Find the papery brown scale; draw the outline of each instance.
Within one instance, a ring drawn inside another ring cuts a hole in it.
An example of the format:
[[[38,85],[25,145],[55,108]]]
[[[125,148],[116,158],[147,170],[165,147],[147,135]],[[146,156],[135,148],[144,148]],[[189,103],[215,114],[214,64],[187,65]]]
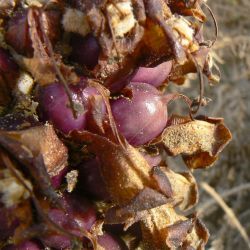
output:
[[[20,237],[18,236],[20,235],[26,230],[30,227],[33,221],[32,210],[32,206],[30,200],[28,200],[23,202],[14,208],[13,213],[13,217],[19,221],[18,225],[14,232],[12,239],[13,242],[17,244],[21,242],[22,242],[23,239]],[[26,216],[29,215],[31,216]]]
[[[169,154],[174,156],[182,154],[187,165],[191,168],[201,168],[209,166],[217,159],[218,155],[224,148],[228,144],[232,137],[230,132],[226,126],[222,123],[214,124],[207,121],[197,120],[191,121],[184,124],[180,124],[167,127],[163,132],[160,140]]]
[[[208,241],[209,235],[210,237],[208,230],[200,219],[194,216],[193,218],[195,222],[191,232],[188,235],[185,241],[184,243],[183,241],[183,249],[187,249],[189,248],[199,250],[204,250],[205,248],[205,246]]]
[[[162,192],[168,197],[173,197],[173,192],[171,184],[168,177],[167,176],[162,170],[162,169],[158,167],[154,167],[152,170],[152,176],[158,184]]]
[[[92,7],[87,13],[88,20],[93,32],[98,39],[102,49],[101,55],[99,57],[99,62],[93,71],[96,78],[99,78],[106,82],[103,84],[108,87],[111,87],[113,83],[120,80],[123,76],[127,76],[131,71],[131,69],[135,68],[141,56],[139,53],[140,42],[144,33],[143,27],[137,23],[135,23],[135,26],[131,29],[130,34],[123,37],[115,37],[110,30],[111,27],[110,20],[112,18],[107,12],[107,18],[101,10],[96,7]]]
[[[10,91],[11,93],[9,86],[8,88],[8,84],[4,78],[0,75],[0,105],[3,106],[8,105],[11,101],[11,95]]]
[[[60,25],[61,27],[60,21],[61,15],[60,11],[56,10],[43,10],[34,7],[30,7],[30,8],[26,10],[19,11],[8,21],[7,28],[5,36],[6,42],[10,45],[15,49],[17,53],[30,57],[32,56],[34,51],[32,43],[33,43],[29,29],[30,29],[29,18],[28,16],[30,11],[38,12],[41,17],[42,23],[43,23],[46,34],[52,43],[53,45],[57,42],[60,37],[61,32]],[[37,35],[38,39],[42,39],[42,35],[40,30],[38,30]],[[38,27],[38,22],[37,25]]]
[[[171,249],[175,249],[181,246],[187,236],[189,232],[192,228],[193,227],[193,223],[192,219],[187,220],[181,221],[180,221],[168,227],[167,226],[166,232],[167,230],[167,237],[166,242],[167,246]]]
[[[41,154],[43,157],[46,168],[50,176],[56,176],[67,164],[68,153],[67,149],[63,144],[58,138],[52,126],[50,125],[46,125],[42,126],[38,126],[31,128],[19,131],[0,131],[1,137],[11,141],[16,141],[26,147],[31,151],[33,156],[36,157]]]
[[[51,182],[50,175],[56,174],[57,174],[58,168],[64,168],[67,160],[67,155],[63,155],[67,152],[63,145],[56,136],[54,131],[51,126],[43,126],[21,131],[0,131],[0,146],[6,150],[18,163],[22,169],[31,179],[35,184],[36,191],[40,194],[46,196],[50,201],[59,205],[58,195],[55,192],[51,184]],[[49,176],[48,172],[48,168],[49,166],[51,171]],[[10,160],[7,161],[11,164]]]
[[[12,157],[18,161],[20,167],[23,166],[22,170],[34,181],[36,190],[39,194],[43,195],[51,201],[51,202],[59,204],[58,196],[55,192],[51,185],[51,181],[47,172],[42,155],[39,155],[33,158],[32,152],[26,147],[20,143],[14,140],[8,139],[1,136],[0,141],[1,147],[5,149]],[[12,162],[8,156],[5,156],[5,164],[13,173],[24,187],[32,194],[33,198],[35,197],[33,191],[26,184],[24,179],[17,174],[15,170],[16,166]]]
[[[96,154],[100,160],[101,164],[101,172],[106,185],[109,192],[111,196],[115,202],[120,205],[125,205],[134,197],[145,187],[156,188],[156,184],[151,182],[150,173],[150,167],[146,161],[137,150],[128,144],[127,144],[125,148],[122,145],[116,144],[107,138],[88,132],[82,132],[74,133],[73,131],[73,136],[76,141],[88,143],[88,147],[91,152]]]
[[[191,173],[187,172],[180,173],[176,173],[168,168],[169,167],[156,167],[159,168],[168,180],[170,184],[172,192],[172,197],[174,201],[174,205],[179,207],[179,209],[184,210],[186,210],[192,208],[198,201],[198,188],[195,179],[192,175]]]
[[[173,208],[172,209],[172,205],[165,205],[149,210],[147,215],[143,219],[140,223],[142,231],[143,239],[143,246],[145,250],[154,249],[169,249],[169,248],[166,243],[167,238],[168,234],[167,227],[174,224],[175,222],[187,219],[183,216],[177,215]]]
[[[44,26],[45,33],[46,33],[52,44],[55,44],[59,39],[61,35],[61,22],[60,24],[61,18],[61,12],[58,10],[45,10],[47,11],[42,11],[42,15],[41,20],[43,22]]]
[[[13,197],[9,197],[7,198],[13,201],[6,200],[2,200],[4,194],[1,192],[4,190],[0,190],[0,198],[1,202],[0,206],[1,214],[1,224],[0,246],[3,239],[5,244],[7,240],[6,236],[12,237],[12,241],[19,243],[22,239],[19,238],[19,235],[31,225],[33,220],[32,211],[32,207],[31,202],[28,196],[24,198],[25,197],[19,197],[19,199],[10,192],[8,195]],[[0,165],[1,163],[0,170],[4,170],[9,172],[11,178],[15,180],[18,184],[23,185],[12,171],[14,169],[11,169],[14,165],[10,168],[9,164],[10,160],[6,163],[6,156],[8,160],[9,158],[1,147],[0,152]],[[0,179],[5,178],[1,174]],[[27,218],[27,214],[30,215]],[[3,229],[6,232],[2,232]],[[20,175],[20,172],[17,173]],[[23,190],[25,190],[25,186],[24,188]]]
[[[150,249],[167,249],[176,249],[178,246],[182,249],[187,249],[187,247],[192,247],[197,250],[204,249],[204,246],[207,242],[209,234],[207,230],[204,226],[201,221],[194,216],[190,219],[184,216],[177,214],[173,208],[170,204],[168,205],[164,205],[157,208],[154,208],[147,212],[149,213],[144,217],[140,223],[141,225],[143,237],[143,246],[145,250]],[[182,247],[185,246],[186,248]]]
[[[134,14],[136,19],[139,23],[140,24],[144,24],[146,20],[146,15],[144,1],[142,0],[136,0],[138,1],[133,1],[133,6]]]
[[[171,58],[172,54],[171,50],[169,46],[169,42],[167,41],[166,41],[164,33],[160,27],[150,20],[147,20],[146,24],[145,25],[145,33],[143,39],[144,44],[147,49],[146,51],[149,56],[152,55],[159,58],[163,55],[168,58]]]
[[[112,37],[109,31],[108,25],[105,16],[101,10],[95,7],[92,7],[87,13],[88,22],[92,28],[92,31],[95,36],[98,37],[99,44],[100,44],[102,48],[102,52],[105,57],[113,56],[112,55],[113,46],[114,46]]]
[[[119,206],[113,207],[106,212],[105,217],[105,223],[108,224],[125,224],[124,228],[125,230],[130,226],[136,222],[140,220],[145,216],[147,215],[147,211],[153,208],[161,206],[168,203],[172,202],[172,199],[169,199],[165,196],[157,191],[147,187],[146,187],[141,191],[127,204],[123,206]]]

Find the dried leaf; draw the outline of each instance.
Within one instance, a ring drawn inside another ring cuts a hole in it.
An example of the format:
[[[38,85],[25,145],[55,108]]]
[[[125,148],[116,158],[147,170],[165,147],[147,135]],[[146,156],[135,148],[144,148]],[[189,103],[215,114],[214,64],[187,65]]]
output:
[[[52,126],[50,125],[45,125],[43,126],[39,126],[19,131],[0,131],[1,138],[0,142],[3,146],[4,141],[12,143],[12,145],[7,149],[14,151],[15,149],[11,146],[15,147],[15,142],[19,143],[29,149],[34,158],[42,154],[47,171],[50,176],[54,176],[58,174],[67,164],[67,148],[63,144],[58,138]]]
[[[171,205],[167,204],[160,207],[149,210],[148,215],[144,217],[141,223],[143,238],[143,250],[156,249],[176,249],[183,246],[190,246],[197,250],[202,248],[206,243],[208,239],[208,233],[206,229],[200,221],[195,217],[189,219],[184,216],[177,214]]]
[[[73,132],[73,136],[76,141],[88,143],[88,147],[90,151],[96,154],[100,160],[101,164],[101,170],[103,177],[105,183],[110,194],[114,201],[115,201],[120,205],[126,204],[141,191],[145,187],[150,187],[154,189],[156,186],[152,181],[150,177],[150,168],[148,164],[138,151],[129,144],[125,145],[116,144],[105,137],[101,136],[85,131],[83,132]]]
[[[173,197],[173,192],[171,184],[168,177],[167,176],[162,169],[158,167],[154,167],[152,170],[152,177],[155,179],[159,186],[161,191],[168,197]]]
[[[167,237],[166,242],[167,246],[171,249],[175,249],[181,246],[188,234],[188,233],[193,226],[193,222],[190,218],[189,220],[180,221],[168,227],[167,228]]]
[[[171,196],[174,200],[174,204],[180,208],[181,210],[185,210],[189,209],[195,205],[198,201],[198,190],[196,182],[194,178],[191,174],[187,172],[183,173],[176,173],[168,168],[169,167],[157,167],[153,168],[158,170],[156,171],[161,171],[162,175],[165,175],[165,178],[167,178],[170,186],[171,188]]]
[[[183,124],[173,125],[166,128],[163,133],[161,137],[162,143],[169,154],[174,156],[182,154],[185,162],[189,168],[203,168],[209,166],[215,162],[219,154],[224,148],[228,144],[232,137],[230,132],[226,126],[221,122],[217,123],[213,123],[209,120],[197,120],[191,121],[191,120]]]
[[[209,233],[205,226],[199,218],[194,217],[195,221],[194,226],[192,230],[188,235],[183,245],[183,249],[189,249],[204,250],[209,237]]]
[[[114,207],[108,210],[105,217],[105,223],[110,224],[121,224],[126,223],[128,227],[128,223],[129,221],[129,226],[141,219],[147,210],[163,205],[170,202],[171,200],[172,199],[167,199],[165,196],[154,190],[146,187],[127,204],[123,206]]]

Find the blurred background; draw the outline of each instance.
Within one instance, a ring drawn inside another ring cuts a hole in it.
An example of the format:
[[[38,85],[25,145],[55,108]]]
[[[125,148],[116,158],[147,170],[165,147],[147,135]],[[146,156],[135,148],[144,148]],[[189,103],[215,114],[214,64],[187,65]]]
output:
[[[250,239],[250,0],[208,0],[207,3],[213,11],[219,26],[219,35],[218,40],[214,46],[214,59],[220,68],[221,74],[221,80],[219,84],[214,86],[206,86],[205,96],[211,98],[212,102],[203,110],[204,114],[216,117],[223,117],[227,126],[229,127],[233,135],[233,139],[220,156],[215,166],[206,170],[198,170],[194,172],[197,179],[198,183],[206,183],[215,189],[220,196],[232,210],[246,232]],[[225,212],[204,188],[203,185],[200,185],[200,200],[196,210],[208,228],[211,234],[209,242],[206,249],[211,250],[241,250],[250,249],[250,247],[242,237],[243,232],[236,228],[237,223],[233,217],[228,217]],[[190,83],[181,87],[174,87],[177,91],[186,93],[189,96],[197,96],[198,90],[193,85],[197,83],[190,80]],[[212,39],[214,34],[214,27],[212,19],[207,11],[208,21],[204,33]]]

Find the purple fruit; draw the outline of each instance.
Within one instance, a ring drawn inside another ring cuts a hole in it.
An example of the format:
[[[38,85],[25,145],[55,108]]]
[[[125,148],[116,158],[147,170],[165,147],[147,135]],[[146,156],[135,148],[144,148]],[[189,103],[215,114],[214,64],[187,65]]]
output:
[[[26,10],[24,11],[20,11],[16,13],[15,14],[9,21],[7,27],[7,28],[5,36],[6,42],[10,45],[19,53],[24,55],[31,56],[33,53],[32,43],[29,34],[29,28],[28,24],[27,15],[28,11]]]
[[[68,171],[68,168],[66,167],[60,171],[58,175],[51,177],[51,183],[54,189],[58,189],[63,181],[64,178]]]
[[[104,235],[98,237],[98,243],[106,250],[126,250],[128,249],[123,241],[119,239],[118,238],[106,233],[102,234]]]
[[[3,250],[41,250],[43,249],[40,244],[34,241],[26,241],[22,243],[17,245],[9,245],[3,248]]]
[[[147,83],[156,87],[160,86],[167,78],[169,75],[171,71],[172,67],[172,61],[168,61],[163,63],[162,63],[153,68],[145,67],[140,67],[136,73],[131,80],[131,82],[140,82]]]
[[[62,198],[63,208],[64,206],[64,211],[60,209],[56,208],[50,209],[48,215],[51,220],[60,227],[64,230],[80,238],[84,239],[84,235],[83,231],[89,231],[95,222],[96,220],[96,214],[94,210],[90,204],[85,200],[80,197],[75,196],[67,194],[64,194]],[[71,247],[71,239],[66,235],[62,234],[58,233],[51,233],[45,236],[41,240],[46,246],[58,249],[63,249]]]
[[[90,69],[92,69],[97,65],[100,52],[101,52],[101,48],[96,38],[92,35],[88,35],[84,37],[81,36],[77,34],[73,34],[71,38],[70,45],[71,43],[72,48],[71,59],[76,62],[83,66],[85,66]]]
[[[72,111],[69,105],[68,97],[62,84],[58,83],[53,83],[48,86],[40,88],[39,94],[39,98],[43,115],[45,119],[51,121],[55,128],[66,134],[73,130],[84,130],[87,125],[87,117],[89,109],[89,98],[94,95],[98,94],[98,92],[95,88],[86,86],[85,80],[82,80],[79,84],[75,85],[70,85],[69,87],[72,95],[72,99],[74,103],[77,108],[77,118],[75,119]]]
[[[155,156],[153,156],[149,154],[140,152],[146,160],[151,167],[156,166],[158,166],[162,160],[162,156],[160,154]]]
[[[61,33],[60,25],[61,17],[61,13],[56,10],[46,10],[31,8],[20,11],[17,11],[13,17],[11,17],[7,25],[5,36],[6,42],[16,50],[20,54],[24,55],[28,57],[32,57],[33,53],[32,41],[31,41],[29,21],[28,19],[30,11],[34,12],[32,14],[37,13],[33,16],[37,27],[39,38],[43,41],[41,28],[39,22],[41,21],[46,34],[51,41],[52,45],[56,43],[60,37]],[[39,21],[38,16],[40,19]]]
[[[85,191],[86,193],[92,197],[99,199],[105,200],[109,200],[109,196],[105,186],[105,184],[102,178],[101,173],[101,167],[98,158],[95,158],[85,162],[79,166],[79,187]]]
[[[153,139],[161,133],[165,127],[167,123],[168,114],[167,111],[167,106],[162,94],[154,87],[148,84],[144,83],[131,83],[128,87],[132,92],[132,98],[130,99],[123,97],[111,101],[111,106],[113,115],[117,125],[119,132],[127,139],[130,144],[138,146],[146,143]]]

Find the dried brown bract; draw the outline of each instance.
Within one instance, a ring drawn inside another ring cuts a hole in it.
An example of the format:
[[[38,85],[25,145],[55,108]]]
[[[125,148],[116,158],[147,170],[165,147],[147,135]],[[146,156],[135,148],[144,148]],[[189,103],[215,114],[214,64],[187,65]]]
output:
[[[46,168],[50,176],[54,176],[58,174],[67,164],[67,148],[63,144],[58,138],[52,126],[50,125],[46,125],[44,126],[39,126],[19,131],[0,131],[2,144],[8,150],[15,152],[15,142],[21,144],[22,146],[27,148],[27,152],[30,151],[34,158],[42,155]]]
[[[172,206],[165,205],[148,211],[148,215],[144,217],[141,223],[142,230],[143,236],[143,249],[150,249],[154,248],[159,249],[187,249],[191,248],[198,249],[204,249],[204,245],[206,244],[209,235],[208,232],[202,223],[195,217],[189,219],[176,213]]]
[[[214,121],[212,118],[206,118],[203,120],[195,120],[193,121],[187,118],[179,118],[182,122],[178,124],[175,124],[166,128],[161,136],[160,140],[169,154],[175,156],[181,154],[184,160],[188,167],[193,169],[198,168],[202,168],[207,167],[213,164],[217,159],[218,155],[224,148],[228,144],[232,137],[230,132],[226,126],[224,125],[223,121],[218,119]]]

